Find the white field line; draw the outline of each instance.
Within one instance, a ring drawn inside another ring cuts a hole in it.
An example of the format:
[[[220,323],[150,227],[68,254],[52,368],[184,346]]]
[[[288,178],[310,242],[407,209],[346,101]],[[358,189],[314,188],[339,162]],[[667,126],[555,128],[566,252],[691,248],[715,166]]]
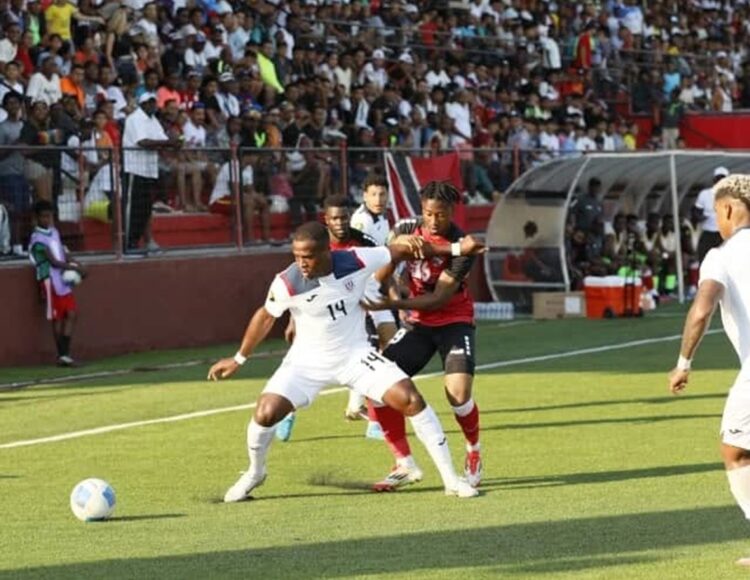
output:
[[[23,381],[0,383],[0,394],[4,391],[11,391],[40,386],[51,388],[52,385],[64,385],[72,382],[88,380],[156,371],[160,371],[185,368],[202,365],[211,365],[216,359],[197,359],[186,361],[155,365],[139,365],[132,368],[98,371]],[[253,360],[281,357],[286,354],[286,350],[274,350],[270,351],[264,351],[251,355],[248,359]]]
[[[0,444],[0,449],[6,449],[57,442],[83,437],[103,434],[138,427],[182,421],[220,414],[251,409],[255,408],[256,403],[246,404],[212,409],[153,419],[116,424],[40,438],[23,440]],[[535,363],[631,348],[679,340],[682,335],[671,335],[662,337],[637,340],[563,352],[488,363],[476,366],[476,370],[484,370]],[[334,394],[346,391],[347,387],[336,387],[320,392],[321,396]],[[421,380],[441,376],[442,371],[415,376],[414,380]],[[707,335],[723,332],[718,329],[707,331]]]

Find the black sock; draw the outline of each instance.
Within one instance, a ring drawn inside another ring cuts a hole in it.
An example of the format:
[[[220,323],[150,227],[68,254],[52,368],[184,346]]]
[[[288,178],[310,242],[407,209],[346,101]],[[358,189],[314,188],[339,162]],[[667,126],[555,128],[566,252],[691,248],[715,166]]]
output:
[[[70,348],[70,344],[71,336],[61,335],[58,340],[59,340],[58,345],[58,350],[59,356],[69,356]]]

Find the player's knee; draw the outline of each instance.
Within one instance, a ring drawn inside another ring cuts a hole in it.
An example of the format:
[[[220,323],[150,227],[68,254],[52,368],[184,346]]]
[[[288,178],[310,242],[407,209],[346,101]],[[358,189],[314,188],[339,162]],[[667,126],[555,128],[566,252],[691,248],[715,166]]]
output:
[[[285,416],[279,408],[278,404],[273,400],[265,397],[261,397],[257,404],[254,417],[255,422],[260,425],[266,427],[270,427],[274,425]]]
[[[421,412],[426,406],[425,402],[422,396],[411,381],[404,381],[405,397],[405,406],[403,412],[404,415],[409,416],[413,416]]]
[[[413,383],[410,379],[405,379],[393,385],[386,393],[384,397],[384,403],[403,414],[407,416],[412,416],[418,414],[425,406],[425,402]]]

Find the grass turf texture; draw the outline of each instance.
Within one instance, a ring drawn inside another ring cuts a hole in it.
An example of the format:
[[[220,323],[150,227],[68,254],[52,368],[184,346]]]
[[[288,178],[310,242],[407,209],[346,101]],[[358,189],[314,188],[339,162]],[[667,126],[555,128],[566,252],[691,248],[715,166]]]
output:
[[[344,422],[345,393],[320,397],[312,408],[301,413],[291,442],[272,444],[268,481],[249,502],[224,506],[219,499],[246,465],[245,432],[248,410],[28,447],[0,450],[0,578],[320,578],[324,577],[473,578],[739,578],[747,575],[733,566],[734,558],[750,554],[749,529],[731,498],[717,454],[717,433],[726,390],[734,378],[737,362],[723,334],[706,337],[687,395],[676,399],[666,393],[666,373],[676,358],[678,341],[481,371],[475,387],[482,414],[485,477],[482,497],[468,501],[443,497],[437,474],[419,443],[412,437],[417,458],[426,472],[426,481],[394,494],[375,495],[364,488],[385,474],[391,462],[383,444],[364,439],[364,424]],[[237,379],[217,384],[203,381],[207,368],[200,366],[0,393],[0,444],[89,428],[252,402],[279,359],[250,362]],[[678,334],[682,325],[681,310],[674,317],[598,322],[582,320],[480,326],[478,336],[479,364]],[[84,525],[73,518],[67,502],[73,484],[91,475],[109,480],[119,496],[115,520]],[[232,347],[132,356],[93,364],[79,372],[211,357],[234,352]],[[418,386],[441,415],[457,464],[463,455],[461,438],[442,393],[440,378],[421,380]],[[0,371],[0,383],[42,376],[38,369]]]

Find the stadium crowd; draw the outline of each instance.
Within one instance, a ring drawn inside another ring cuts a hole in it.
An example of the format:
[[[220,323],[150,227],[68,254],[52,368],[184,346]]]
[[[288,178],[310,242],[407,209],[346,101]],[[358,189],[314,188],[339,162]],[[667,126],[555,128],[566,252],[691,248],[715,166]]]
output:
[[[0,146],[19,145],[30,149],[0,152],[1,201],[18,224],[33,200],[74,197],[78,181],[88,176],[89,194],[101,202],[114,189],[110,149],[122,146],[125,119],[151,100],[171,146],[160,160],[160,172],[171,177],[176,195],[160,192],[156,209],[204,210],[211,190],[228,191],[227,182],[217,179],[226,160],[190,150],[238,146],[257,150],[336,147],[345,139],[350,151],[347,167],[335,167],[328,155],[303,152],[274,156],[248,193],[261,207],[269,194],[281,192],[294,199],[295,222],[330,193],[337,193],[336,172],[347,171],[353,193],[379,156],[362,148],[398,148],[425,155],[437,151],[476,148],[473,171],[465,173],[470,203],[489,203],[512,181],[514,164],[521,170],[556,155],[636,149],[639,130],[624,111],[650,114],[658,126],[646,148],[681,147],[678,122],[689,109],[727,111],[750,105],[749,63],[746,46],[750,7],[741,0],[555,2],[544,0],[472,0],[468,3],[410,0],[351,2],[344,0],[117,0],[3,0],[0,9],[3,37],[0,41]],[[69,155],[32,148],[51,145],[97,147],[80,161]],[[12,230],[14,251],[22,252],[21,225]]]

